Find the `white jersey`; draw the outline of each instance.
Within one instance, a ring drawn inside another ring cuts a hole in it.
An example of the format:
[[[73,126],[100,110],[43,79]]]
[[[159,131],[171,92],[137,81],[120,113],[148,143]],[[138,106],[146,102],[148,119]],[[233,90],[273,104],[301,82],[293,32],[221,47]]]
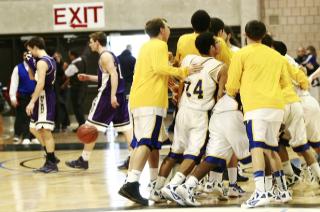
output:
[[[215,103],[214,98],[214,94],[216,90],[218,81],[218,74],[223,64],[215,59],[211,57],[204,57],[196,55],[187,55],[183,60],[181,66],[184,67],[188,66],[191,64],[200,64],[204,67],[199,73],[193,74],[189,76],[185,79],[185,85],[184,90],[182,94],[179,106],[183,106],[191,108],[197,110],[206,111],[211,110]]]

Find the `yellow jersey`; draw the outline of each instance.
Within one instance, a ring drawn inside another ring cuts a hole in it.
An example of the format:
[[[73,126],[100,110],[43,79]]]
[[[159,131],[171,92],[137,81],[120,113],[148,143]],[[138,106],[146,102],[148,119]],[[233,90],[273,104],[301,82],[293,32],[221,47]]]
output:
[[[220,52],[216,57],[216,59],[224,63],[229,67],[231,59],[233,54],[231,50],[227,45],[224,39],[220,37],[215,37],[215,38],[220,45]]]
[[[191,33],[180,36],[178,40],[176,53],[175,60],[178,64],[180,66],[182,61],[185,57],[185,56],[189,54],[198,55],[200,56],[200,54],[198,50],[195,45],[195,41],[197,37],[200,34],[193,32],[195,33]]]
[[[167,43],[161,40],[156,38],[152,38],[141,47],[135,66],[135,70],[129,100],[129,104],[131,109],[139,108],[144,107],[153,107],[167,109],[168,105],[168,80],[169,76],[174,76],[180,79],[183,79],[189,75],[187,68],[176,68],[169,65],[168,56],[168,48]]]
[[[291,84],[288,74],[287,65],[280,54],[274,50],[260,43],[254,43],[244,47],[233,55],[228,72],[228,78],[226,86],[226,91],[228,95],[235,96],[240,90],[240,95],[244,110],[246,112],[253,110],[266,108],[283,109],[285,105],[285,102],[282,93],[282,89],[286,89]]]

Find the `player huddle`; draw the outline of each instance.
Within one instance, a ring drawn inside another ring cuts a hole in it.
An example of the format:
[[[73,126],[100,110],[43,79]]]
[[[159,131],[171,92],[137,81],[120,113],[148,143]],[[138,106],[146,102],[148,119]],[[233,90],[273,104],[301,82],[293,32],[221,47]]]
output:
[[[78,75],[79,79],[99,82],[99,91],[90,111],[87,124],[95,126],[100,132],[105,132],[111,121],[118,130],[124,131],[126,140],[131,141],[132,150],[126,181],[119,191],[120,195],[142,205],[149,205],[148,199],[141,196],[139,189],[140,174],[148,160],[150,165],[150,194],[149,199],[157,203],[169,200],[182,205],[200,206],[197,196],[203,192],[216,193],[221,198],[242,196],[245,192],[237,183],[237,161],[246,164],[252,162],[255,190],[249,199],[242,204],[245,209],[269,204],[275,201],[284,203],[292,200],[292,193],[289,188],[302,179],[293,170],[285,146],[289,145],[304,158],[313,181],[320,183],[320,168],[313,153],[313,149],[320,153],[320,108],[318,102],[308,93],[309,81],[302,69],[296,65],[286,53],[286,47],[282,42],[269,40],[264,23],[254,20],[247,23],[245,29],[247,45],[234,53],[234,47],[228,46],[224,38],[224,23],[218,18],[211,18],[205,10],[198,10],[192,16],[191,21],[194,31],[179,38],[175,60],[172,67],[169,62],[169,55],[167,43],[170,33],[169,25],[165,19],[158,18],[148,21],[145,26],[145,31],[151,38],[141,48],[136,63],[134,76],[129,99],[130,112],[133,118],[133,131],[123,87],[123,80],[117,59],[113,54],[105,49],[106,40],[105,33],[91,33],[89,45],[91,50],[100,53],[98,76],[82,74]],[[172,145],[169,153],[162,162],[158,170],[159,151],[163,142],[168,140],[163,120],[166,116],[168,105],[168,88],[178,92],[176,101],[178,105]],[[95,143],[87,143],[79,159],[65,162],[69,167],[84,169],[89,167],[88,162]],[[47,154],[47,162],[41,170],[45,172],[57,171],[57,161],[53,153],[52,143],[48,143],[50,150]],[[52,61],[41,52],[36,52],[34,56],[42,56],[41,63],[45,63],[43,70],[47,70],[47,74],[41,76],[40,82],[48,80],[55,65],[50,65]],[[39,96],[39,107],[49,99],[50,85],[44,84],[43,91],[35,93]],[[46,138],[47,132],[40,131],[47,126],[41,120],[43,114],[34,118],[36,129],[42,133],[41,138]],[[228,189],[223,186],[223,171],[228,168],[229,180]],[[26,110],[30,115],[32,110],[48,113],[47,104],[44,110],[35,109],[29,105]],[[178,170],[171,179],[167,179],[173,167],[179,163]]]

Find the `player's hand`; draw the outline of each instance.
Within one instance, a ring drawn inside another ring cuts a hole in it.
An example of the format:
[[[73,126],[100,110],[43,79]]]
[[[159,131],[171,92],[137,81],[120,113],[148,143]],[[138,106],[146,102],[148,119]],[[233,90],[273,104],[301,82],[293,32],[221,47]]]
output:
[[[33,112],[34,107],[34,103],[32,102],[31,102],[27,105],[26,110],[26,112],[28,116],[31,116]]]
[[[16,108],[18,105],[18,104],[17,100],[11,100],[11,103],[12,107]]]
[[[28,52],[25,57],[25,60],[28,65],[33,72],[37,71],[36,70],[36,64],[35,60],[30,52]]]
[[[89,76],[86,74],[78,74],[77,76],[80,81],[89,81]]]
[[[189,71],[189,75],[193,75],[192,74],[200,72],[202,70],[203,66],[198,64],[191,64],[191,65],[187,67],[188,71]]]
[[[117,102],[117,97],[115,96],[111,96],[111,104],[113,108],[117,108],[119,105],[118,100]]]

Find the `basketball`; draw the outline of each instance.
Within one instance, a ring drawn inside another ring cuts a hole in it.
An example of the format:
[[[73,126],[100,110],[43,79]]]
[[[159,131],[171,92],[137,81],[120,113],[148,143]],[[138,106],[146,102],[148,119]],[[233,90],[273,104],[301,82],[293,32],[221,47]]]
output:
[[[86,143],[85,144],[94,142],[97,139],[98,135],[98,131],[96,127],[91,125],[85,124],[84,124],[80,126],[77,131],[77,136],[82,143]]]

